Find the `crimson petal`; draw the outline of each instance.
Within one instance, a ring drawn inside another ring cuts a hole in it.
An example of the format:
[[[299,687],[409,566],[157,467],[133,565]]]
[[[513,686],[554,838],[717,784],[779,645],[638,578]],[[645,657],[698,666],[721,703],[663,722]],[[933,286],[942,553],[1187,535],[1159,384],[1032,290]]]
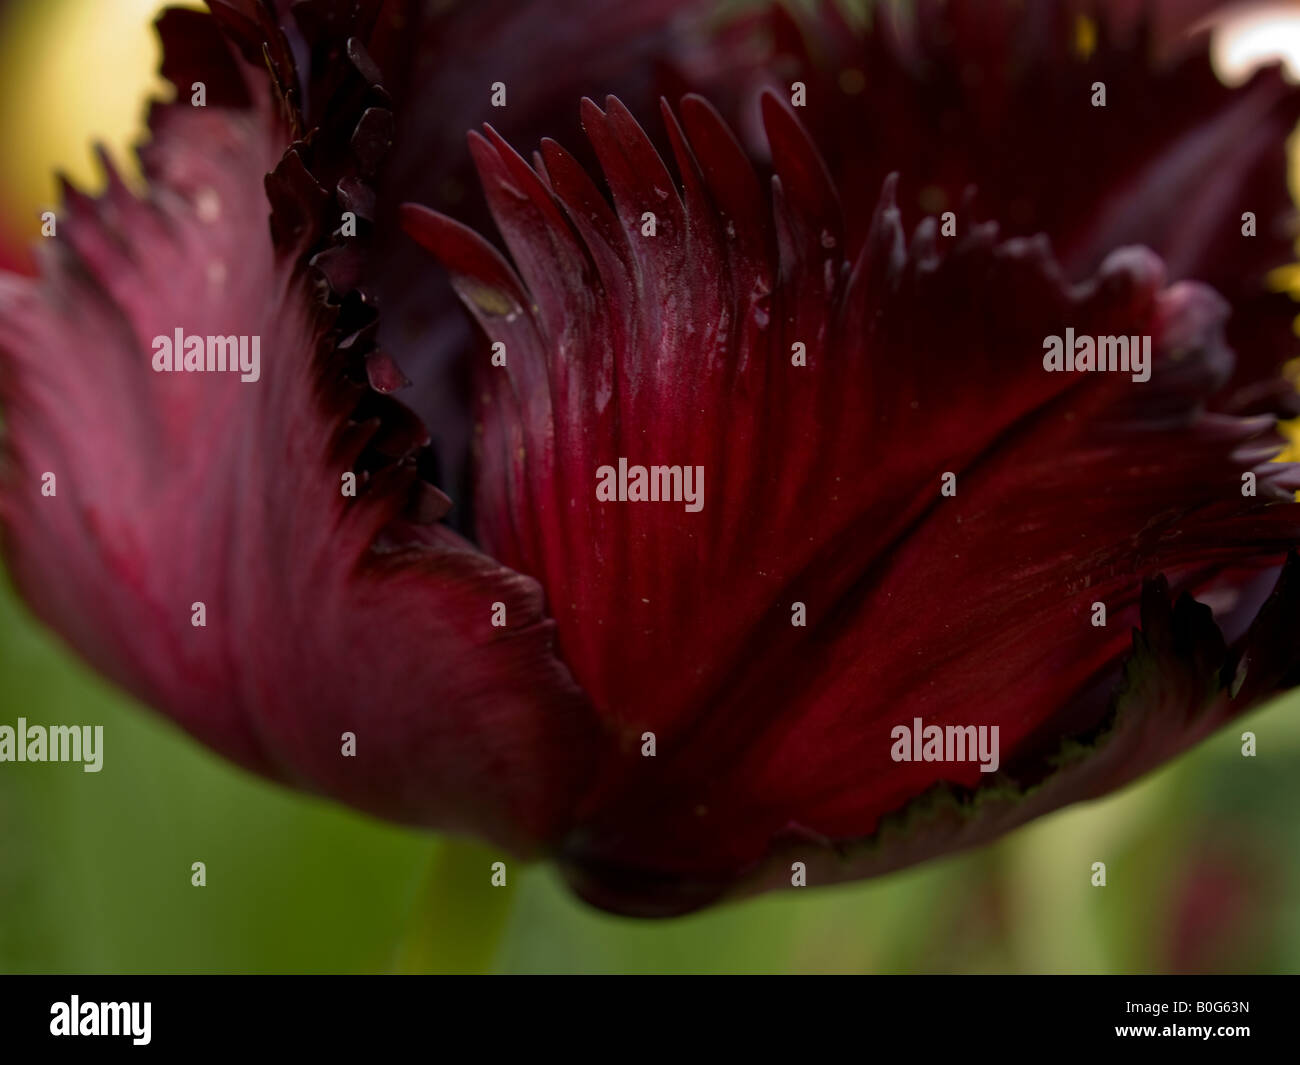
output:
[[[674,67],[702,45],[705,17],[716,6],[709,0],[660,0],[594,5],[584,0],[520,3],[515,0],[476,0],[472,3],[404,5],[400,27],[380,16],[376,28],[385,85],[394,96],[394,150],[380,174],[373,226],[375,245],[367,264],[368,285],[386,310],[380,336],[415,383],[404,398],[430,427],[443,476],[456,489],[467,476],[470,398],[467,352],[474,340],[444,274],[433,269],[401,233],[396,207],[407,199],[429,203],[477,229],[489,229],[492,221],[477,191],[472,161],[465,149],[465,131],[491,120],[510,138],[533,143],[546,135],[572,139],[579,132],[571,103],[585,94],[615,92],[642,110],[652,110],[658,93],[675,80]],[[504,90],[503,106],[493,106],[495,86]]]
[[[384,108],[361,52],[335,74],[334,94],[308,131],[286,39],[269,35],[261,4],[215,4],[244,53],[268,57],[274,83],[225,45],[210,16],[171,11],[159,22],[179,102],[155,108],[142,161],[150,193],[136,200],[109,169],[109,190],[97,201],[70,189],[39,280],[6,279],[0,294],[0,399],[6,412],[0,502],[5,554],[16,584],[35,611],[98,669],[223,753],[253,769],[392,818],[482,834],[524,852],[562,831],[589,758],[590,720],[583,697],[553,651],[538,584],[503,567],[436,522],[449,503],[421,474],[422,426],[384,393],[401,382],[400,373],[374,343],[375,313],[346,270],[321,258],[347,248],[337,231],[342,204],[365,196]],[[152,372],[151,337],[260,336],[260,380],[246,383],[229,374]],[[208,106],[190,107],[189,84],[207,83]],[[192,625],[194,603],[205,605],[206,627]],[[355,757],[344,756],[344,733],[355,734]],[[347,474],[358,479],[355,499],[342,491]],[[494,603],[504,611],[505,627],[493,625]]]
[[[1134,623],[1163,667],[1136,716],[1160,722],[1106,774],[1106,782],[1146,768],[1274,689],[1295,670],[1297,633],[1289,592],[1275,625],[1264,620],[1241,645],[1270,647],[1271,662],[1256,686],[1217,694],[1214,711],[1200,715],[1183,672],[1209,669],[1199,643],[1160,636],[1161,612],[1149,592],[1162,575],[1181,593],[1210,597],[1276,565],[1300,533],[1296,467],[1268,462],[1282,445],[1272,418],[1206,413],[1205,400],[1232,373],[1233,353],[1223,344],[1227,306],[1210,288],[1168,281],[1161,260],[1141,248],[1114,252],[1088,281],[1072,285],[1043,240],[1005,239],[979,225],[942,251],[933,218],[907,240],[891,177],[855,259],[839,237],[839,203],[794,114],[769,96],[766,135],[780,151],[770,209],[762,204],[745,160],[702,100],[688,100],[683,125],[665,109],[680,185],[617,100],[583,106],[584,124],[611,188],[612,210],[557,145],[534,170],[492,131],[473,142],[486,193],[513,257],[514,269],[471,231],[423,208],[407,208],[407,229],[451,269],[464,302],[491,341],[505,344],[506,366],[479,365],[481,445],[477,487],[480,540],[501,560],[540,579],[557,620],[560,650],[600,715],[617,729],[564,854],[583,895],[608,908],[647,914],[679,913],[739,887],[792,837],[835,854],[880,831],[938,787],[983,799],[1042,781],[1064,746],[1099,734],[1110,715]],[[891,731],[918,716],[927,723],[999,725],[1005,775],[986,785],[976,764],[895,763]],[[1150,335],[1155,356],[1151,380],[1043,372],[1043,338],[1074,327],[1081,335]],[[707,499],[699,514],[678,503],[599,502],[597,468],[626,458],[629,464],[703,465]],[[878,870],[934,853],[944,845],[918,838],[875,860]],[[1197,636],[1220,679],[1228,651],[1222,637]],[[1099,629],[1088,622],[1093,602],[1107,603],[1111,622]],[[939,495],[944,472],[960,484],[956,498]],[[793,603],[807,607],[807,628],[791,626]],[[1243,474],[1259,479],[1260,495],[1243,498]],[[658,754],[641,757],[642,735],[654,732]]]

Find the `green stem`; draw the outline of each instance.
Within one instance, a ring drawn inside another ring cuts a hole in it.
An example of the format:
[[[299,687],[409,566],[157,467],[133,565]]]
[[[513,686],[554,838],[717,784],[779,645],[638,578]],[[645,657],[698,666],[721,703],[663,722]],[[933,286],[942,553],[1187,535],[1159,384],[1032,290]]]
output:
[[[396,948],[393,967],[395,973],[490,973],[503,936],[516,891],[515,881],[522,864],[477,843],[447,837],[438,841],[419,889],[407,927]],[[507,866],[507,887],[492,886],[492,863],[503,860]]]

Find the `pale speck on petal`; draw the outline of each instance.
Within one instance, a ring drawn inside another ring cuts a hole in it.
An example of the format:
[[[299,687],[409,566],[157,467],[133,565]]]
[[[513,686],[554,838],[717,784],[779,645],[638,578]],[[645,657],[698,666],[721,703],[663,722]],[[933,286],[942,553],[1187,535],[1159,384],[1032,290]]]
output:
[[[206,224],[214,224],[221,218],[221,206],[220,199],[216,191],[210,187],[204,187],[197,192],[195,199],[195,207],[198,218]]]

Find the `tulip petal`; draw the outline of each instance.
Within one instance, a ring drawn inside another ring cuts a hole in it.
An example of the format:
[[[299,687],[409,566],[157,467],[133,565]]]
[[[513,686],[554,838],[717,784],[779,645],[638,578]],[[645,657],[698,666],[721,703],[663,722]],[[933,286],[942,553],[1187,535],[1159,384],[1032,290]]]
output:
[[[1210,595],[1242,571],[1275,568],[1300,534],[1297,467],[1269,462],[1282,446],[1272,418],[1206,413],[1206,400],[1232,372],[1234,357],[1222,339],[1228,307],[1209,287],[1168,281],[1162,261],[1143,248],[1114,252],[1085,283],[1072,284],[1043,239],[1003,239],[986,224],[941,250],[934,218],[921,221],[907,239],[890,177],[855,258],[846,257],[837,196],[793,113],[773,96],[763,106],[776,169],[770,207],[763,205],[707,103],[689,100],[682,123],[664,109],[680,184],[618,101],[583,105],[584,124],[611,188],[613,208],[593,202],[592,184],[555,145],[545,146],[537,173],[491,131],[473,142],[485,191],[515,263],[513,268],[470,231],[426,209],[407,208],[407,230],[448,265],[464,303],[507,356],[505,365],[479,364],[479,537],[499,559],[540,579],[557,622],[560,651],[602,717],[619,730],[565,848],[566,866],[583,897],[620,911],[659,915],[693,908],[730,889],[792,833],[821,847],[866,838],[937,786],[974,790],[988,779],[973,760],[957,765],[892,760],[892,728],[905,723],[999,726],[1003,766],[1038,774],[1062,744],[1097,732],[1109,704],[1079,694],[1119,682],[1144,583],[1166,577],[1181,593]],[[1079,335],[1150,337],[1151,375],[1045,372],[1045,339],[1071,328]],[[620,463],[704,468],[703,506],[599,498],[600,467]],[[1157,707],[1171,752],[1202,734]],[[1278,684],[1277,678],[1231,703],[1234,714]],[[1089,623],[1095,601],[1110,607],[1106,628]],[[646,733],[656,737],[656,757],[643,757]],[[941,494],[946,472],[955,476],[956,495]],[[1242,495],[1247,473],[1259,493]]]
[[[523,852],[562,830],[585,774],[591,719],[570,674],[555,656],[537,582],[506,569],[436,522],[450,502],[422,476],[425,432],[413,416],[384,393],[401,383],[401,373],[374,343],[375,313],[340,261],[322,265],[321,256],[347,251],[337,229],[343,202],[363,198],[386,122],[362,52],[336,71],[328,105],[306,116],[284,40],[268,42],[257,4],[215,4],[244,52],[267,57],[272,79],[225,46],[210,16],[172,11],[159,22],[178,102],[154,107],[151,142],[141,153],[149,194],[138,200],[114,177],[97,201],[69,189],[39,280],[6,278],[0,291],[0,398],[5,416],[0,486],[5,556],[16,584],[35,612],[99,670],[221,752],[251,769],[394,819],[482,834]],[[155,372],[151,355],[180,328],[188,337],[257,337],[262,358],[255,382],[227,372]],[[207,107],[190,106],[190,84],[207,83]]]
[[[1260,71],[1244,86],[1229,89],[1216,78],[1205,33],[1181,41],[1177,48],[1158,47],[1216,5],[1198,3],[1159,4],[1143,15],[1136,0],[1018,2],[1014,0],[918,0],[911,16],[884,5],[866,30],[848,25],[835,3],[823,3],[815,16],[798,18],[774,6],[764,28],[773,42],[766,60],[752,66],[747,80],[726,67],[720,81],[701,81],[699,92],[733,101],[728,110],[744,116],[754,86],[776,86],[787,99],[796,83],[806,88],[800,113],[844,198],[851,243],[856,247],[870,225],[873,193],[890,172],[903,166],[897,199],[905,215],[954,213],[959,236],[980,218],[996,220],[1006,236],[1047,234],[1071,279],[1085,280],[1116,247],[1142,243],[1160,254],[1172,280],[1195,279],[1214,286],[1233,306],[1228,341],[1239,355],[1237,370],[1215,401],[1220,410],[1300,415],[1300,398],[1278,370],[1299,352],[1291,326],[1298,307],[1270,283],[1272,270],[1293,263],[1298,222],[1287,180],[1286,141],[1300,119],[1300,89],[1285,82],[1278,68]],[[1081,36],[1079,14],[1092,10],[1089,34]],[[752,151],[765,148],[755,130]]]
[[[1108,703],[1109,711],[1092,734],[1064,741],[1040,771],[971,790],[940,786],[884,821],[871,837],[856,843],[818,846],[792,832],[737,893],[750,894],[788,884],[790,861],[804,861],[810,883],[823,884],[874,876],[930,858],[983,844],[1037,817],[1074,802],[1106,795],[1207,737],[1262,696],[1300,682],[1295,640],[1300,633],[1300,556],[1289,554],[1275,587],[1246,636],[1234,647],[1226,646],[1209,608],[1183,593],[1172,600],[1165,580],[1150,580],[1143,589],[1140,630],[1135,630],[1122,684]],[[695,895],[707,897],[706,885],[693,884]]]
[[[475,340],[442,271],[427,269],[427,260],[401,233],[396,207],[407,199],[428,203],[483,232],[492,222],[477,191],[472,159],[465,149],[465,132],[489,120],[513,139],[531,143],[547,135],[573,140],[579,132],[572,103],[584,94],[614,92],[648,110],[673,77],[671,66],[704,34],[699,24],[716,7],[711,0],[642,0],[636,3],[598,4],[575,0],[520,3],[515,0],[476,0],[472,3],[418,5],[410,11],[410,22],[387,34],[398,39],[381,62],[394,101],[394,150],[380,177],[374,219],[375,244],[367,266],[368,283],[385,310],[381,337],[416,385],[405,398],[430,427],[443,476],[454,487],[467,487],[471,405],[467,356]],[[382,18],[376,32],[386,33]]]
[[[401,366],[413,385],[401,398],[427,424],[432,443],[426,460],[447,488],[463,498],[447,520],[462,532],[471,527],[468,464],[471,407],[466,359],[474,340],[444,274],[424,268],[419,254],[401,234],[395,211],[408,198],[432,203],[478,229],[489,229],[492,221],[475,189],[473,166],[462,139],[468,129],[489,118],[514,138],[578,134],[571,103],[585,92],[614,91],[649,108],[664,86],[680,84],[677,66],[699,51],[710,70],[716,59],[751,64],[753,57],[710,46],[706,30],[715,6],[711,0],[655,0],[595,7],[582,0],[477,0],[473,3],[410,4],[402,0],[213,0],[213,12],[250,62],[267,64],[277,87],[332,154],[339,137],[359,136],[353,154],[359,160],[367,146],[377,149],[358,190],[351,175],[327,175],[343,208],[356,212],[358,232],[344,254],[329,254],[314,264],[333,281],[352,281],[385,311],[375,327],[379,341]],[[339,94],[354,91],[355,72],[377,106],[369,124],[338,126],[327,121],[341,110]]]

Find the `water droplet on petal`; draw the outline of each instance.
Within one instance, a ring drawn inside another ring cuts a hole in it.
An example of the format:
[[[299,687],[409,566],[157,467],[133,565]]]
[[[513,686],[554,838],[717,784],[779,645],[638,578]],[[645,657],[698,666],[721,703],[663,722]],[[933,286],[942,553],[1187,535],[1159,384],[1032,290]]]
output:
[[[221,203],[220,198],[216,190],[205,185],[196,193],[194,202],[197,215],[201,221],[207,224],[213,224],[221,218]]]

